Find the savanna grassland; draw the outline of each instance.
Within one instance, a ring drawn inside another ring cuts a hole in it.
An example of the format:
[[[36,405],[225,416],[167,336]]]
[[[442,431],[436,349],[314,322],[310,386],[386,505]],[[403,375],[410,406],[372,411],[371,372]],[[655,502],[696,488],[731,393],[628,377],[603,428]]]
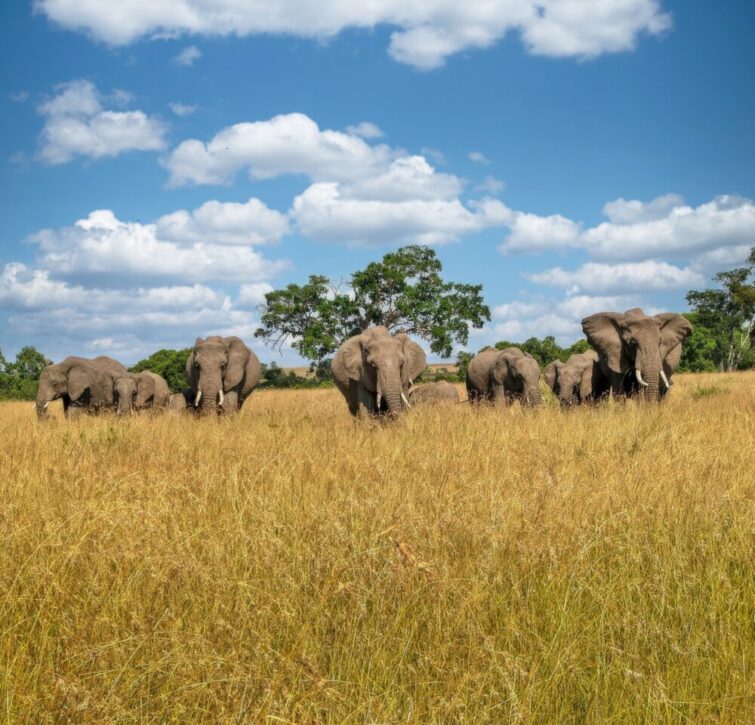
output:
[[[241,416],[230,421],[176,416],[61,420],[37,424],[29,402],[0,405],[0,717],[7,722],[528,722],[753,722],[755,716],[755,373],[678,376],[670,399],[657,406],[615,403],[573,410],[473,409],[464,405],[413,410],[392,425],[351,419],[337,390],[255,392]]]

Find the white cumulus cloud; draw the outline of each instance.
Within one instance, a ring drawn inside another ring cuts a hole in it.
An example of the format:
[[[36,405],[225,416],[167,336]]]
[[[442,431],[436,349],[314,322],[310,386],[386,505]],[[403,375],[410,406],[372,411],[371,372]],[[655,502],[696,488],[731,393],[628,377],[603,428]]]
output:
[[[39,155],[42,161],[52,165],[65,163],[77,156],[95,158],[112,157],[128,151],[156,151],[164,148],[166,128],[161,121],[140,111],[115,111],[103,109],[101,97],[94,84],[86,80],[77,80],[59,86],[55,96],[41,105],[38,110],[45,118],[45,124],[40,136],[40,148]]]
[[[191,67],[195,62],[201,58],[202,54],[201,50],[196,46],[192,45],[185,48],[173,58],[175,64],[184,67]]]
[[[527,50],[534,54],[556,57],[590,58],[603,54],[634,49],[640,35],[659,35],[671,27],[671,17],[663,9],[661,0],[467,0],[461,3],[456,0],[372,0],[360,3],[329,0],[314,3],[303,0],[121,0],[116,4],[106,0],[36,0],[35,7],[53,21],[69,29],[81,31],[110,44],[123,45],[144,38],[186,35],[241,36],[260,34],[286,34],[319,39],[331,37],[346,29],[385,26],[391,29],[389,53],[395,60],[426,70],[442,66],[449,56],[470,49],[489,47],[511,31],[518,31]]]

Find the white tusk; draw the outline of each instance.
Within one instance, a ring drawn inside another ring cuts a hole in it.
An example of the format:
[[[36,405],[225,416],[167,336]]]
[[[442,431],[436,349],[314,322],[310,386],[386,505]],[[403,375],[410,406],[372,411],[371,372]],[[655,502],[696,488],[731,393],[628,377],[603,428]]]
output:
[[[408,382],[410,387],[414,385],[414,381],[410,378]]]
[[[219,391],[219,406],[221,406],[222,408],[224,401],[224,396],[222,388]]]
[[[648,387],[648,383],[645,382],[642,377],[641,373],[639,369],[636,369],[636,378],[639,384],[644,387]]]
[[[201,400],[202,396],[202,391],[198,390],[195,398],[194,405],[196,407],[198,406]]]
[[[408,409],[412,407],[409,402],[405,394],[402,391],[401,396],[401,398]]]
[[[49,401],[44,404],[43,409],[46,410],[49,404]]]
[[[663,382],[667,389],[670,389],[671,386],[669,381],[663,369],[661,369],[660,373],[661,379],[662,377]]]
[[[379,412],[381,406],[382,398],[382,394],[378,391],[376,394],[376,408]]]

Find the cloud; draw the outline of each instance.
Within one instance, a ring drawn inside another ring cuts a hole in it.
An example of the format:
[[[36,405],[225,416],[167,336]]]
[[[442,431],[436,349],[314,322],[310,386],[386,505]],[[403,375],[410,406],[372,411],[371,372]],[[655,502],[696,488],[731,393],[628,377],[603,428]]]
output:
[[[209,201],[193,211],[180,210],[159,218],[156,223],[156,234],[160,239],[185,243],[211,242],[215,244],[238,245],[254,245],[276,243],[290,231],[287,216],[271,209],[254,197],[244,203]]]
[[[176,65],[184,67],[191,67],[198,60],[202,57],[202,51],[196,46],[192,45],[185,48],[173,58],[173,61]]]
[[[667,263],[649,260],[641,262],[616,264],[587,263],[572,272],[557,267],[538,273],[525,275],[530,281],[545,285],[564,288],[572,295],[583,293],[607,293],[649,291],[664,291],[672,289],[686,289],[705,283],[705,278],[697,272],[689,268],[680,268]]]
[[[294,200],[291,215],[304,235],[318,240],[358,245],[400,244],[414,242],[422,244],[435,244],[454,241],[464,234],[503,224],[511,212],[500,201],[486,198],[469,209],[457,199],[415,199],[387,201],[383,200],[352,198],[342,192],[341,184],[333,183],[315,183]]]
[[[228,243],[229,238],[239,242],[239,230],[232,212],[230,225],[225,210],[209,209],[204,205],[193,215],[188,213],[186,218],[170,215],[162,218],[162,225],[120,221],[110,209],[94,211],[70,227],[57,230],[44,230],[31,237],[38,247],[41,266],[63,279],[86,280],[102,280],[112,285],[126,283],[130,280],[172,280],[187,283],[218,281],[231,282],[255,281],[267,278],[284,268],[284,263],[268,261],[250,247]],[[193,241],[203,228],[212,229],[213,225],[223,242]],[[158,236],[158,228],[173,234],[173,241]]]
[[[349,134],[362,137],[362,138],[369,139],[381,138],[386,134],[376,125],[370,122],[363,122],[358,124],[347,126],[346,130]]]
[[[16,103],[23,103],[30,99],[30,95],[29,91],[24,90],[19,91],[10,93],[8,97],[12,101]]]
[[[475,187],[476,190],[492,194],[497,194],[503,192],[507,185],[502,181],[491,175],[487,175],[484,180]]]
[[[117,112],[103,109],[100,95],[91,81],[77,80],[59,86],[57,94],[39,107],[39,113],[45,117],[45,124],[40,136],[39,159],[48,164],[55,165],[69,162],[77,155],[95,158],[112,157],[128,151],[141,150],[161,150],[165,144],[165,127],[162,122],[139,111]]]
[[[357,135],[331,130],[321,130],[312,119],[300,112],[275,116],[269,120],[236,124],[221,131],[206,143],[196,139],[184,141],[161,162],[170,171],[170,185],[175,186],[186,184],[228,184],[240,170],[246,169],[251,178],[262,179],[287,174],[301,174],[316,180],[346,180],[380,171],[395,154],[385,146],[371,146]]]
[[[750,245],[755,235],[755,204],[749,199],[728,195],[720,196],[697,207],[687,206],[679,196],[669,194],[645,203],[640,201],[620,199],[605,205],[604,212],[611,220],[585,230],[581,224],[559,215],[545,217],[532,214],[516,213],[509,237],[500,248],[503,253],[514,252],[540,251],[549,249],[582,248],[592,257],[602,260],[640,260],[652,257],[694,257],[713,250]]]
[[[248,245],[270,241],[260,236],[266,227],[277,238],[288,225],[287,218],[253,198],[245,204],[209,202],[192,211],[167,215],[150,224],[122,221],[110,210],[95,211],[66,228],[40,231],[30,239],[37,256],[33,265],[10,261],[0,272],[0,307],[8,312],[6,329],[58,359],[68,354],[114,354],[131,363],[161,347],[188,347],[197,335],[237,334],[251,344],[257,323],[255,308],[273,288],[269,281],[289,265],[286,260],[269,260]]]
[[[463,3],[452,0],[373,0],[369,3],[345,3],[338,0],[324,0],[315,4],[301,0],[250,0],[242,3],[225,0],[175,0],[171,2],[155,2],[151,0],[121,0],[115,12],[109,3],[74,0],[36,0],[35,7],[52,21],[66,28],[81,31],[112,45],[128,44],[142,38],[172,37],[189,34],[211,36],[278,34],[320,39],[332,37],[346,29],[386,26],[392,29],[388,52],[395,60],[426,70],[442,66],[448,57],[468,49],[488,48],[510,32],[518,31],[527,50],[536,55],[585,58],[633,49],[640,35],[660,35],[671,27],[671,17],[661,8],[661,0],[469,0]]]
[[[168,104],[171,111],[176,115],[180,117],[184,117],[192,114],[196,112],[198,107],[195,105],[185,104],[176,102],[174,103],[170,103]]]
[[[476,163],[486,165],[491,163],[489,159],[480,151],[471,151],[468,155],[468,159]]]

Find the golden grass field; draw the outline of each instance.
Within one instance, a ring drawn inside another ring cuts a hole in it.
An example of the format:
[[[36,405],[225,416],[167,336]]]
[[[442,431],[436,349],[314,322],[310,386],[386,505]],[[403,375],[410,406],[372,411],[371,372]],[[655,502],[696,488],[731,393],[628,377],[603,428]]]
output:
[[[0,711],[5,722],[538,723],[597,722],[754,722],[755,710],[755,373],[679,376],[670,399],[657,406],[615,402],[563,412],[551,405],[541,410],[446,407],[414,409],[394,424],[352,420],[337,390],[256,392],[236,420],[195,419],[184,416],[60,419],[37,424],[30,402],[1,404]]]

